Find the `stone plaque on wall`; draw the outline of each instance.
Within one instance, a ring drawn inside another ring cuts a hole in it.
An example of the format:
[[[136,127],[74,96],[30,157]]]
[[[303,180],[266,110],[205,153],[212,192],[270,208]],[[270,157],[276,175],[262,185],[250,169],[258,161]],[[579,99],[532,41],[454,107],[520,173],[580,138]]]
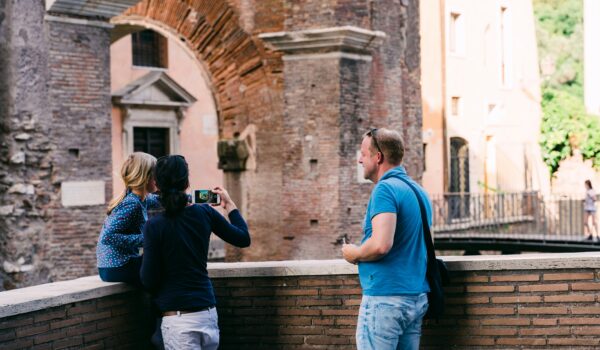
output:
[[[61,202],[64,207],[82,206],[105,205],[105,181],[69,181],[61,183]]]

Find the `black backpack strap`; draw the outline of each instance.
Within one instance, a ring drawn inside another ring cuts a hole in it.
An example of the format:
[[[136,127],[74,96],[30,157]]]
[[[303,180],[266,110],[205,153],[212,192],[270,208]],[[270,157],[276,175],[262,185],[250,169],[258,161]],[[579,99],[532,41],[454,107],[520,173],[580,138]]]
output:
[[[415,186],[407,180],[402,178],[397,178],[402,181],[409,186],[414,193],[416,197],[419,204],[422,221],[423,225],[423,229],[428,258],[428,264],[433,264],[436,260],[435,250],[433,244],[429,223],[427,219],[427,214],[425,206],[422,198]]]

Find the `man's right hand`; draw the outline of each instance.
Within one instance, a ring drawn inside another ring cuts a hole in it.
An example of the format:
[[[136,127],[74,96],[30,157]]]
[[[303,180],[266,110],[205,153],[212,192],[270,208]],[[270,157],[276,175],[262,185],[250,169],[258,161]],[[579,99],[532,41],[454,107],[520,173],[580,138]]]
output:
[[[358,262],[359,255],[360,251],[359,247],[353,244],[343,244],[342,248],[342,252],[344,259],[348,262],[352,264],[357,264]]]

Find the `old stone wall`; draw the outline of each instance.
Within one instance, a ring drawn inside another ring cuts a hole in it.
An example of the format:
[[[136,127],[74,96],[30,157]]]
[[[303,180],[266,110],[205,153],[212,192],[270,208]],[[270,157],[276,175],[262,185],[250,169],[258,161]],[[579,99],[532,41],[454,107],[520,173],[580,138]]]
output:
[[[105,216],[105,204],[63,207],[61,188],[66,181],[104,181],[105,186],[100,195],[105,202],[111,192],[111,157],[109,67],[108,54],[110,28],[100,21],[98,25],[83,19],[72,21],[67,17],[47,13],[43,2],[19,1],[2,2],[0,23],[3,33],[0,37],[3,63],[0,93],[2,113],[0,168],[0,249],[2,288],[6,289],[87,275],[95,272],[95,248],[98,235]],[[75,195],[84,198],[93,194],[83,190]]]
[[[48,281],[50,265],[47,260],[48,231],[47,222],[51,217],[49,206],[54,197],[50,179],[52,170],[50,133],[51,125],[48,103],[48,62],[46,32],[43,20],[44,6],[42,2],[9,0],[0,2],[0,212],[0,268],[1,290]]]
[[[228,249],[228,260],[268,260],[338,257],[342,236],[347,235],[355,242],[359,239],[364,210],[372,185],[358,181],[356,155],[363,133],[370,127],[393,127],[404,134],[407,150],[405,163],[410,174],[420,180],[421,138],[419,72],[418,8],[416,0],[340,1],[217,1],[143,0],[116,18],[142,27],[145,21],[179,38],[206,69],[219,113],[219,132],[222,140],[232,140],[250,131],[255,167],[226,172],[225,179],[252,230],[253,246],[244,250]],[[0,274],[7,288],[85,275],[95,272],[94,248],[104,217],[105,204],[63,206],[62,186],[66,183],[91,180],[104,181],[105,200],[111,192],[109,59],[110,36],[116,32],[103,19],[46,12],[42,2],[11,1],[0,4],[0,50],[2,54],[0,93],[2,116],[0,163],[0,252],[4,267]],[[266,45],[259,35],[267,33],[350,26],[370,31],[383,31],[388,37],[363,58],[338,55],[287,61],[284,54]]]

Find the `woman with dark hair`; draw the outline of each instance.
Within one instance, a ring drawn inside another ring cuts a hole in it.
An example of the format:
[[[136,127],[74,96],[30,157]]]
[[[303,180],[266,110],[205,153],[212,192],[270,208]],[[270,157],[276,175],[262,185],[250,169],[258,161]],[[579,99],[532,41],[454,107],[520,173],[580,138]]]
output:
[[[185,191],[189,186],[189,173],[187,163],[183,156],[173,155],[160,158],[157,162],[155,170],[155,178],[164,212],[150,219],[144,228],[144,255],[140,274],[143,285],[153,294],[154,300],[162,314],[163,318],[161,327],[165,349],[217,349],[219,342],[219,333],[217,313],[215,308],[216,302],[211,282],[207,272],[207,260],[210,235],[212,231],[223,240],[238,247],[246,247],[250,245],[250,238],[246,223],[225,189],[218,187],[212,190],[221,196],[221,205],[228,215],[230,222],[208,204],[188,205],[188,197]]]
[[[598,227],[596,219],[596,194],[593,189],[592,184],[590,180],[586,180],[585,183],[586,192],[584,202],[584,231],[587,231],[588,234],[587,239],[591,240],[595,239],[598,240],[599,236]]]

